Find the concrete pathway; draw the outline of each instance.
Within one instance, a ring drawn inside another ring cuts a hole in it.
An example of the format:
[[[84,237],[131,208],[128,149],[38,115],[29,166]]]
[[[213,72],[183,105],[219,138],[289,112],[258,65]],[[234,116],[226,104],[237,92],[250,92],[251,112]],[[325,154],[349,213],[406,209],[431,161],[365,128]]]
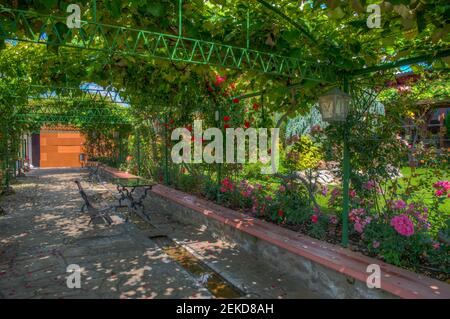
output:
[[[209,291],[212,282],[201,282],[204,274],[213,274],[225,280],[227,286],[237,290],[242,298],[314,298],[318,296],[304,288],[289,274],[276,270],[234,244],[215,237],[203,224],[195,226],[183,224],[147,206],[147,212],[151,218],[150,224],[134,214],[127,224],[121,211],[112,215],[113,225],[88,225],[90,218],[79,210],[83,203],[73,180],[80,179],[88,194],[95,195],[106,205],[116,202],[112,195],[116,188],[111,184],[99,184],[95,186],[87,183],[87,173],[78,169],[38,169],[29,173],[14,185],[15,194],[3,198],[0,204],[7,213],[0,217],[0,298],[213,298],[214,289]],[[67,288],[67,266],[75,264],[81,267],[81,288]],[[173,242],[189,254],[170,251],[161,242],[161,238]],[[196,262],[189,267],[189,261],[193,257],[206,267],[199,270]],[[220,286],[224,282],[213,283]],[[216,297],[222,296],[216,292]]]
[[[88,225],[89,217],[79,211],[82,201],[73,180],[86,174],[76,169],[39,169],[29,173],[14,186],[15,194],[5,197],[0,204],[5,210],[6,214],[0,217],[0,298],[208,298],[212,296],[206,289],[198,285],[195,278],[166,255],[163,250],[136,228],[133,223],[124,223],[119,214],[113,216],[114,224],[109,227],[105,225]],[[81,288],[67,288],[67,266],[75,264],[81,267]]]

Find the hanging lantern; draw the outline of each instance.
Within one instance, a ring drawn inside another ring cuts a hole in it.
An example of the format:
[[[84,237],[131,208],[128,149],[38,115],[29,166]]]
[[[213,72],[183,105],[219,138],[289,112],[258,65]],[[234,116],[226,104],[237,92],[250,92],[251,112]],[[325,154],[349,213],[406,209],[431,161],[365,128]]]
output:
[[[323,120],[329,122],[341,122],[346,120],[348,114],[351,98],[349,95],[336,88],[319,98],[319,105]]]

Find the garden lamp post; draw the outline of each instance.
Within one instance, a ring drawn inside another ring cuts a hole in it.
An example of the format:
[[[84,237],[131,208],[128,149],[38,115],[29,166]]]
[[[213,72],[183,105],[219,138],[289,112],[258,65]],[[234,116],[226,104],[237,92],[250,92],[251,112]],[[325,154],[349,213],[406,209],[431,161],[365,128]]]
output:
[[[348,245],[348,226],[349,204],[349,189],[350,167],[350,163],[348,143],[348,130],[347,117],[350,105],[351,97],[346,93],[336,88],[319,98],[319,105],[323,120],[329,122],[342,122],[345,126],[343,152],[343,202],[342,219],[343,223],[342,230],[342,245],[347,248]],[[344,90],[348,90],[346,80],[344,86]]]

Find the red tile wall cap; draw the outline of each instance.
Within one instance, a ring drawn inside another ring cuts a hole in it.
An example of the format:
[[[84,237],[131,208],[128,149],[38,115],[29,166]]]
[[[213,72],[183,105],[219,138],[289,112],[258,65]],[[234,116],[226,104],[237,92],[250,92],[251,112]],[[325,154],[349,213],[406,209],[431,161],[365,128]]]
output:
[[[101,169],[110,174],[114,177],[118,178],[127,179],[141,179],[141,177],[121,171],[115,168],[110,167],[102,164]]]
[[[391,265],[339,246],[327,243],[276,225],[243,214],[189,194],[158,184],[153,187],[152,191],[156,194],[213,219],[233,227],[312,261],[341,273],[349,276],[365,283],[369,273],[366,272],[368,264],[379,264],[381,271],[381,289],[401,298],[439,298],[450,299],[450,285],[446,283]]]

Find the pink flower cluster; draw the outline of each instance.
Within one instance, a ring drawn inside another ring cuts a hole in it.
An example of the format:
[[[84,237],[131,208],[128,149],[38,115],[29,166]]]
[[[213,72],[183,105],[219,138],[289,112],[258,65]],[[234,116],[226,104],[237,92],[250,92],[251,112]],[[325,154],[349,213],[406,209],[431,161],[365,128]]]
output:
[[[402,214],[395,217],[401,216],[405,216],[412,225],[412,235],[414,232],[414,221],[418,229],[429,229],[430,225],[428,218],[428,208],[422,204],[412,203],[408,204],[404,201],[400,199],[401,200],[389,201],[388,206],[390,210],[395,211],[399,214]]]
[[[336,188],[331,191],[331,195],[329,199],[328,203],[330,206],[334,204],[336,200],[337,197],[341,194],[340,190],[339,190]]]
[[[327,185],[323,185],[321,191],[322,196],[327,196],[329,190],[328,189]]]
[[[219,86],[224,82],[225,82],[227,78],[225,77],[227,76],[223,76],[217,75],[216,74],[215,83],[214,82],[215,86]]]
[[[416,220],[418,229],[425,229],[425,230],[429,229],[430,225],[428,221],[428,208],[420,205],[415,206],[417,205],[411,203],[405,211],[406,214],[410,217],[411,217]]]
[[[354,223],[354,228],[356,232],[361,233],[364,231],[365,226],[369,224],[372,220],[372,217],[368,216],[366,216],[366,210],[363,208],[355,208],[350,211],[349,216],[349,220]]]
[[[393,201],[389,201],[388,204],[389,209],[394,210],[402,210],[406,208],[406,204],[405,201],[404,201],[400,199],[400,200]]]
[[[435,189],[435,193],[436,197],[448,196],[446,197],[449,198],[450,198],[450,192],[449,194],[450,186],[450,182],[448,181],[440,181],[433,184],[433,186]]]
[[[240,183],[241,193],[243,197],[247,198],[251,197],[252,193],[253,193],[254,187],[253,186],[249,184],[247,180],[242,180]]]
[[[233,191],[234,187],[233,183],[227,178],[226,178],[222,180],[221,185],[220,192],[224,193],[228,191]]]
[[[250,185],[246,180],[242,180],[240,183],[241,195],[247,198],[251,198],[252,202],[252,211],[253,213],[257,213],[258,211],[263,214],[264,214],[265,210],[266,210],[267,204],[263,203],[259,203],[257,195],[258,195],[256,191],[261,191],[262,189],[262,185],[260,184]],[[265,197],[266,202],[267,201],[273,201],[272,197],[269,195]]]
[[[391,224],[398,233],[404,236],[408,237],[414,234],[414,225],[413,223],[407,215],[403,214],[395,216],[391,220]]]
[[[369,180],[368,182],[363,185],[363,189],[364,188],[367,190],[371,190],[375,188],[376,186],[376,182],[373,180]]]
[[[338,224],[338,219],[336,215],[330,215],[329,217],[329,221],[330,223],[335,225]]]
[[[373,180],[369,180],[367,183],[363,184],[363,188],[369,191],[373,190],[375,189],[378,193],[382,193],[382,189],[381,188],[377,183],[377,182]]]

